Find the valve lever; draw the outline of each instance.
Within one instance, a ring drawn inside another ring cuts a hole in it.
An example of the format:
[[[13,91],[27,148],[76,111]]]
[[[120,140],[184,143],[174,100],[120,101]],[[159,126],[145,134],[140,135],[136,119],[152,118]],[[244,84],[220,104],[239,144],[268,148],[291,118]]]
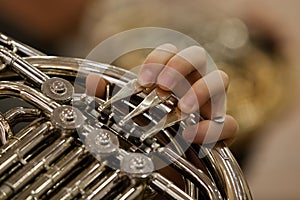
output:
[[[141,135],[140,140],[143,141],[148,138],[152,137],[161,130],[165,129],[174,125],[179,122],[184,120],[188,118],[190,116],[187,114],[182,112],[177,108],[175,109],[174,109],[170,112],[163,118],[154,126],[147,131]]]
[[[136,116],[153,107],[159,104],[164,102],[171,97],[171,92],[164,91],[158,88],[155,88],[150,94],[146,96],[142,102],[138,105],[118,123],[120,124],[118,125],[122,126],[129,120]]]
[[[98,110],[101,112],[106,108],[108,107],[115,102],[116,102],[127,97],[131,96],[131,95],[139,93],[143,91],[144,89],[137,81],[137,79],[135,79],[129,82],[120,90],[114,95],[109,99],[103,103],[103,104],[99,106]]]

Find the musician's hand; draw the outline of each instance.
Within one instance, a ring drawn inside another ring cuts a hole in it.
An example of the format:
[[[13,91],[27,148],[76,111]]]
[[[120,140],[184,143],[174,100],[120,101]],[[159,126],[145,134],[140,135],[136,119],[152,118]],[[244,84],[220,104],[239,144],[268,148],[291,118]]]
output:
[[[225,92],[229,83],[228,77],[223,71],[216,70],[206,74],[206,54],[203,48],[195,46],[190,47],[178,52],[175,46],[169,44],[165,44],[158,47],[149,54],[145,60],[138,75],[138,80],[141,85],[148,86],[155,84],[165,90],[169,90],[176,94],[180,99],[178,106],[181,111],[185,113],[199,112],[201,109],[201,115],[206,119],[193,126],[186,128],[183,133],[183,136],[186,140],[197,143],[208,142],[214,142],[217,140],[224,140],[228,143],[232,142],[239,126],[236,121],[232,116],[226,115],[225,110]],[[87,76],[86,86],[87,84],[87,93],[103,98],[105,91],[105,80],[94,74]],[[224,123],[217,122],[216,118],[224,118]]]
[[[199,122],[198,125],[187,128],[183,133],[184,138],[195,143],[210,142],[214,142],[217,140],[223,140],[227,139],[227,143],[231,143],[239,126],[236,121],[232,116],[226,115],[225,103],[226,89],[228,88],[229,80],[227,75],[224,71],[216,70],[208,73],[206,67],[206,53],[203,48],[196,46],[192,46],[183,50],[178,52],[175,46],[169,44],[165,44],[158,47],[150,53],[144,62],[138,76],[138,80],[141,85],[150,86],[156,84],[163,89],[172,91],[181,98],[178,105],[182,112],[189,113],[202,111],[200,113],[206,120]],[[224,123],[216,122],[220,118],[224,120]]]

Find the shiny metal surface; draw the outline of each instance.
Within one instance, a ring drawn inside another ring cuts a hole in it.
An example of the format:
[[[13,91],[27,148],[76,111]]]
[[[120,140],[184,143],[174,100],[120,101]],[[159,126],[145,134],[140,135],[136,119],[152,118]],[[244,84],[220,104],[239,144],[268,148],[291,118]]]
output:
[[[0,123],[1,142],[0,151],[0,199],[155,199],[159,198],[186,199],[204,198],[209,199],[252,199],[251,195],[247,184],[237,163],[227,147],[221,142],[211,149],[206,146],[190,146],[180,137],[180,130],[198,118],[194,115],[183,115],[176,108],[176,98],[170,93],[151,88],[143,88],[136,83],[136,75],[115,67],[82,59],[40,56],[33,50],[16,42],[13,48],[3,34],[0,42],[1,48],[0,60],[5,67],[0,70],[0,100],[17,99],[22,100],[11,108],[1,108]],[[85,78],[90,72],[99,73],[109,82],[108,91],[104,99],[87,96],[83,90]],[[20,50],[29,57],[22,57],[17,54]],[[56,96],[65,96],[67,93],[67,98],[62,100]],[[17,125],[24,123],[20,130],[16,129]],[[189,160],[191,153],[196,161]],[[74,91],[71,98],[67,91]],[[161,163],[164,168],[158,168]],[[17,105],[25,102],[26,105]],[[114,94],[115,88],[118,92]],[[130,112],[125,111],[129,108]]]
[[[18,51],[25,55],[30,56],[45,56],[45,54],[24,44],[18,41],[16,41],[9,37],[1,33],[0,34],[0,43],[1,43],[9,47],[13,52],[17,52]]]
[[[142,113],[143,113],[147,110],[157,105],[162,103],[172,96],[170,92],[163,91],[159,89],[154,89],[150,94],[145,97],[143,101],[136,106],[130,113],[125,116],[124,117],[119,123],[119,125],[123,126],[127,121]]]
[[[12,136],[12,132],[9,124],[7,119],[0,113],[0,140],[2,144],[5,144],[7,142],[7,138],[10,136]]]
[[[44,81],[41,87],[42,92],[47,96],[50,98],[62,103],[64,103],[70,101],[71,101],[73,94],[74,90],[72,84],[68,81],[64,79],[56,77],[53,77]]]
[[[39,86],[49,78],[46,74],[42,73],[26,61],[24,60],[12,51],[4,47],[0,46],[0,53],[2,64],[7,65],[8,65],[15,71],[19,74],[27,79],[28,79],[33,83]]]
[[[124,85],[124,87],[119,90],[121,91],[119,91],[101,105],[99,107],[100,112],[115,102],[117,102],[117,101],[128,97],[134,94],[136,94],[142,91],[143,91],[144,88],[140,86],[139,85],[136,79],[130,81]]]

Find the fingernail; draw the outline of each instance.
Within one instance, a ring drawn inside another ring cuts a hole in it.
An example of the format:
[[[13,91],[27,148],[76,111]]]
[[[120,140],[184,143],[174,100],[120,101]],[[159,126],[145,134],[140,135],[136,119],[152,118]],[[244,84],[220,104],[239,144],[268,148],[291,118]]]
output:
[[[176,45],[175,47],[174,45],[169,43],[164,43],[166,44],[163,44],[158,47],[157,48],[157,49],[173,53],[176,53],[177,51]]]
[[[139,83],[143,86],[155,83],[155,77],[152,72],[153,71],[147,70],[143,70],[139,75],[138,79]]]
[[[197,100],[195,98],[195,94],[191,94],[191,92],[187,92],[189,93],[186,93],[184,97],[179,101],[179,106],[182,111],[187,113],[191,113],[195,111],[197,107]]]

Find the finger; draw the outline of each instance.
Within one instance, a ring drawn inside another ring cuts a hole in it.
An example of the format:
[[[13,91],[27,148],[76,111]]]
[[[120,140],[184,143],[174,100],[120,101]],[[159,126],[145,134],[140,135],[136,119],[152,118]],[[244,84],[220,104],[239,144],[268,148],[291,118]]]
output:
[[[182,111],[186,113],[190,113],[194,112],[204,105],[210,99],[217,95],[220,95],[222,100],[225,101],[226,91],[227,88],[229,84],[229,80],[228,76],[225,72],[218,70],[211,72],[202,78],[195,82],[189,90],[183,97],[179,102],[179,107]],[[218,103],[217,98],[214,98],[214,102],[212,103]],[[226,103],[224,102],[219,102],[222,103]]]
[[[157,83],[164,89],[171,90],[177,85],[178,81],[185,77],[194,71],[196,71],[203,76],[205,74],[206,70],[206,54],[205,50],[201,47],[197,46],[192,46],[190,47],[185,49],[181,51],[171,58],[163,69],[159,75],[157,79]]]
[[[224,116],[226,115],[226,95],[223,94],[225,93],[221,93],[219,94],[214,96],[210,99],[202,106],[201,105],[200,110],[201,116],[205,119],[213,119],[217,117]],[[225,87],[225,91],[227,92],[228,88],[228,87],[229,86]]]
[[[179,77],[181,77],[181,80],[178,80],[177,84],[176,84],[175,88],[172,89],[172,91],[178,98],[182,98],[192,86],[195,82],[201,78],[201,75],[196,71],[195,71],[184,77],[180,74]],[[177,71],[176,73],[178,73]]]
[[[96,96],[102,98],[105,96],[105,92],[107,83],[105,79],[103,78],[98,74],[97,74],[92,73],[88,75],[86,79],[86,93],[91,96]]]
[[[176,54],[177,50],[177,49],[174,45],[170,44],[163,44],[155,49],[148,55],[143,64],[138,76],[138,81],[141,85],[146,86],[150,86],[154,83],[156,83],[157,77],[158,75],[164,67],[167,62]]]
[[[235,136],[238,130],[238,124],[236,120],[231,116],[230,115],[226,115],[224,123],[220,123],[209,120],[205,120],[198,123],[197,125],[191,126],[185,129],[182,134],[185,140],[195,143],[212,143],[221,140],[232,140]]]
[[[226,115],[226,95],[225,95],[221,93],[221,94],[213,96],[202,106],[201,107],[199,111],[200,111],[201,116],[205,119],[215,119]]]
[[[196,71],[193,72],[186,76],[186,78],[189,82],[191,86],[192,85],[201,78],[202,78],[201,74]]]

